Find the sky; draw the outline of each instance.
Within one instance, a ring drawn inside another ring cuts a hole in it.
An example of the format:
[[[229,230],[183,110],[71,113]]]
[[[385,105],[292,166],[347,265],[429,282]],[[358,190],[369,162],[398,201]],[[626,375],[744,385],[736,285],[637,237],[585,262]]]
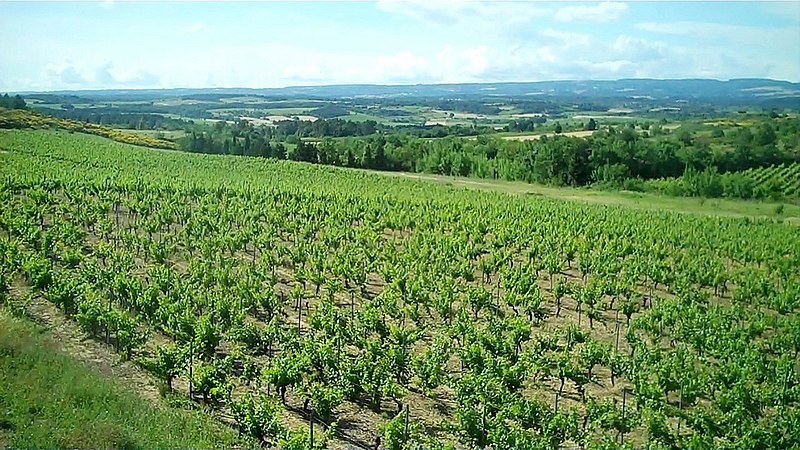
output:
[[[571,2],[443,0],[313,1],[98,1],[0,1],[0,92],[96,89],[239,87],[270,87],[360,83],[395,84],[611,79],[630,78],[707,78],[722,79],[759,77],[800,82],[800,1]]]

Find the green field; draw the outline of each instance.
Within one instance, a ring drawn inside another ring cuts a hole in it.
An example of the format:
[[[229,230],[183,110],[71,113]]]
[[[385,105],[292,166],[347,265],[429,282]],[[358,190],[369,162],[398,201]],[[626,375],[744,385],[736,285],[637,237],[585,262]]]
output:
[[[180,130],[142,130],[124,129],[120,129],[120,131],[127,133],[149,136],[149,137],[161,139],[174,140],[186,136],[187,132]]]
[[[713,199],[667,196],[638,192],[621,192],[607,191],[584,188],[556,187],[520,182],[497,180],[471,179],[440,175],[399,172],[379,172],[386,176],[395,176],[467,188],[493,191],[590,204],[612,205],[654,211],[669,211],[710,216],[762,218],[783,220],[789,223],[800,224],[800,205],[790,203],[753,201],[734,199]]]
[[[282,115],[289,116],[300,115],[304,115],[309,114],[309,112],[313,110],[313,108],[268,108],[266,111],[267,115]]]
[[[796,448],[800,439],[800,228],[790,222],[799,212],[788,204],[779,214],[774,204],[681,199],[401,173],[387,174],[278,160],[151,150],[81,134],[42,130],[0,130],[0,290],[12,305],[39,303],[123,360],[137,361],[163,383],[168,398],[180,398],[237,427],[241,433],[269,447],[300,448],[322,448],[374,448],[378,436],[386,448],[536,449],[541,448]],[[135,437],[146,427],[135,421],[109,428],[121,439],[97,446],[171,446]],[[2,368],[22,400],[24,385],[45,385],[12,367]],[[104,397],[78,409],[90,414],[115,400]],[[8,441],[26,446],[66,446],[53,441]],[[60,410],[58,400],[44,399],[42,407]],[[27,413],[15,405],[14,422]],[[129,407],[147,416],[149,408]],[[41,321],[41,309],[28,312]]]

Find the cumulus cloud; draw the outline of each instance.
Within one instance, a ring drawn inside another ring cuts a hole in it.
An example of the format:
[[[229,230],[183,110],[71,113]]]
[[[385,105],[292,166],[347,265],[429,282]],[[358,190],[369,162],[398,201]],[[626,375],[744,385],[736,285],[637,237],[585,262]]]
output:
[[[557,21],[563,22],[586,21],[603,22],[616,20],[623,16],[628,9],[628,5],[624,3],[606,1],[594,6],[576,5],[578,6],[566,6],[557,10],[554,17]]]
[[[88,82],[87,78],[82,74],[72,65],[68,65],[68,66],[56,71],[52,73],[59,81],[68,85],[78,85]]]
[[[642,62],[657,60],[662,60],[670,56],[669,48],[665,45],[659,42],[655,42],[640,38],[624,35],[620,35],[614,42],[610,44],[609,48],[615,56],[623,57],[628,60]]]
[[[797,3],[757,3],[719,14],[716,8],[695,8],[684,5],[604,0],[585,2],[552,2],[473,0],[377,0],[369,5],[338,4],[334,13],[330,5],[303,5],[296,8],[274,8],[270,5],[230,3],[224,8],[241,8],[240,21],[219,20],[217,7],[195,8],[191,2],[165,5],[158,1],[136,6],[153,12],[146,33],[129,24],[138,18],[114,10],[133,8],[121,0],[110,10],[102,10],[99,1],[76,6],[72,1],[52,12],[45,8],[36,11],[0,0],[5,16],[18,18],[0,27],[0,78],[14,90],[122,87],[243,86],[260,87],[299,84],[468,82],[635,77],[768,77],[800,81],[800,51],[794,43],[800,41],[800,17]],[[310,32],[296,34],[298,23]],[[764,17],[775,19],[773,24],[764,25]],[[92,52],[86,52],[86,42],[92,42]]]
[[[540,40],[516,44],[512,48],[502,50],[489,48],[489,53],[495,56],[489,60],[488,67],[481,74],[482,80],[523,81],[564,79],[668,78],[692,77],[694,73],[712,74],[716,77],[732,65],[717,58],[709,58],[706,50],[701,54],[695,49],[668,46],[662,42],[624,35],[603,39],[594,36],[578,34],[546,28],[539,33]]]
[[[554,79],[679,78],[701,76],[729,78],[732,71],[739,76],[773,76],[791,69],[792,61],[777,67],[766,54],[761,56],[739,51],[721,51],[717,47],[698,48],[673,44],[622,33],[608,38],[547,28],[533,35],[535,40],[473,46],[461,45],[456,41],[426,48],[410,47],[404,50],[366,56],[355,51],[338,55],[297,49],[272,49],[261,53],[252,49],[242,49],[241,56],[229,50],[220,52],[215,65],[206,69],[218,74],[217,79],[224,85],[242,85],[226,77],[219,66],[245,68],[253,72],[257,71],[271,81],[261,85],[368,83],[440,83],[549,80]],[[273,60],[305,61],[288,67],[280,73],[271,72],[269,64],[252,66],[260,54],[271,55]],[[242,71],[240,79],[245,80],[251,75]]]
[[[49,79],[49,84],[57,86],[82,87],[91,86],[97,88],[116,88],[120,87],[141,88],[156,87],[161,83],[158,76],[150,72],[139,69],[115,69],[113,63],[107,62],[94,67],[77,65],[68,60],[67,62],[50,67],[46,72]]]
[[[151,72],[144,70],[136,70],[130,75],[118,80],[117,83],[122,86],[130,85],[144,87],[155,87],[159,86],[160,82],[159,76]]]
[[[582,33],[566,32],[549,28],[539,31],[539,35],[550,40],[558,41],[564,44],[586,46],[590,44],[592,39],[591,35]]]
[[[428,70],[427,78],[433,80],[444,83],[473,82],[482,80],[486,71],[496,63],[490,59],[488,46],[484,46],[461,48],[456,48],[448,43],[440,48],[432,59],[434,62]]]
[[[465,68],[467,72],[473,75],[479,75],[489,67],[489,60],[487,55],[488,51],[488,47],[484,45],[474,48],[468,48],[462,51],[461,55],[466,61],[466,66]]]
[[[395,54],[378,57],[371,75],[376,80],[383,79],[390,80],[394,82],[402,81],[411,82],[425,76],[425,72],[428,68],[428,63],[426,59],[409,51],[404,51]]]
[[[308,63],[306,64],[291,65],[284,68],[283,73],[284,77],[300,81],[317,81],[321,79],[322,75],[322,71],[317,63]]]
[[[657,35],[670,36],[691,37],[692,44],[675,45],[671,47],[682,54],[703,55],[692,58],[694,66],[698,68],[696,76],[708,76],[713,72],[717,78],[744,77],[764,77],[795,80],[800,79],[800,52],[796,46],[789,43],[800,42],[800,27],[763,27],[695,21],[676,21],[672,22],[646,22],[635,24],[636,29]]]
[[[49,82],[39,84],[68,88],[163,87],[199,86],[264,86],[366,83],[383,83],[390,84],[525,81],[560,79],[673,78],[699,77],[730,78],[732,73],[737,77],[780,77],[797,70],[797,64],[788,56],[785,62],[777,62],[768,54],[739,49],[725,49],[713,45],[698,47],[624,33],[606,37],[546,27],[517,42],[492,42],[480,45],[468,45],[456,39],[436,45],[400,47],[383,52],[365,53],[355,49],[343,49],[339,52],[290,45],[270,44],[200,47],[184,54],[163,54],[154,59],[123,62],[100,61],[93,64],[69,60],[47,71]]]
[[[122,87],[126,86],[135,87],[149,87],[158,85],[160,79],[156,75],[145,70],[133,68],[131,69],[117,69],[112,62],[108,62],[96,68],[92,80],[94,83],[104,87]]]

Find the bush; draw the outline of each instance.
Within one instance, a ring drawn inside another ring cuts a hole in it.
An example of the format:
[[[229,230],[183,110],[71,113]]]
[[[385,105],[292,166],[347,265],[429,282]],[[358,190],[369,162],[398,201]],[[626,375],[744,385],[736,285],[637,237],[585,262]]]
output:
[[[687,191],[685,188],[682,178],[669,178],[665,179],[658,179],[642,181],[642,187],[645,192],[652,192],[664,195],[673,196],[688,196]]]
[[[605,185],[620,186],[629,178],[629,170],[627,166],[623,164],[605,164],[592,171],[592,177],[595,182]]]
[[[252,395],[247,395],[238,400],[231,401],[230,405],[233,416],[241,433],[249,435],[263,442],[283,434],[284,430],[280,422],[280,414],[282,409],[282,405],[266,396],[261,394],[256,401]]]
[[[688,195],[695,196],[713,198],[721,197],[723,193],[723,189],[722,185],[721,176],[715,167],[708,168],[702,171],[698,171],[690,167],[688,167],[681,178]]]
[[[725,197],[748,199],[752,198],[754,194],[755,184],[754,180],[740,173],[730,173],[722,175],[721,180],[723,190]]]
[[[628,191],[643,192],[646,190],[645,183],[642,179],[638,178],[626,178],[622,184],[623,189]]]

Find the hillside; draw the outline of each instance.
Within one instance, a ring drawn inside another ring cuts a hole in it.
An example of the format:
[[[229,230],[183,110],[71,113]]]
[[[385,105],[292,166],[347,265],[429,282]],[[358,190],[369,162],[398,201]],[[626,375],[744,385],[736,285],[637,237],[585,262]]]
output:
[[[277,88],[230,88],[139,90],[103,90],[57,91],[50,94],[97,98],[123,98],[132,99],[179,97],[203,95],[256,95],[292,98],[310,98],[413,97],[478,98],[529,96],[533,98],[560,99],[567,101],[608,98],[617,98],[683,101],[704,101],[722,104],[781,105],[797,107],[800,103],[800,83],[763,79],[735,79],[726,81],[703,79],[660,80],[654,79],[624,79],[613,81],[557,81],[445,84],[296,86]]]
[[[273,447],[374,448],[379,439],[385,448],[561,448],[695,447],[710,448],[791,448],[799,441],[800,385],[796,359],[800,348],[800,228],[771,220],[714,217],[572,202],[467,189],[353,170],[270,159],[154,151],[81,134],[38,130],[0,131],[0,239],[2,286],[14,305],[33,298],[123,359],[141,361],[165,386],[164,390],[234,424],[245,435]]]

